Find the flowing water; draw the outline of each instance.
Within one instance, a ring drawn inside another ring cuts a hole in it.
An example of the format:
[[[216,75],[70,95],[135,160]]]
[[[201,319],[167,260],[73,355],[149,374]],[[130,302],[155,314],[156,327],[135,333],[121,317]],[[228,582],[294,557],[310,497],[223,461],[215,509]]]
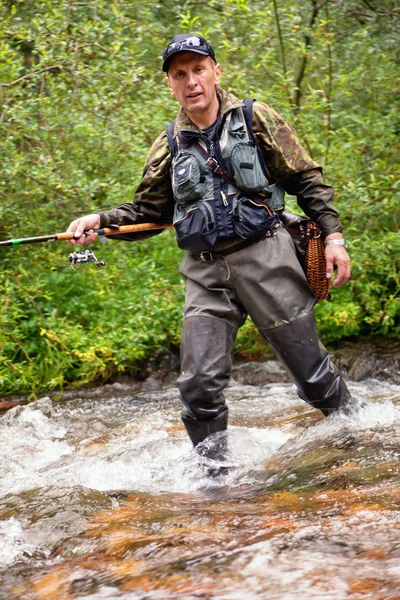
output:
[[[22,600],[176,600],[309,600],[400,600],[400,499],[399,462],[400,386],[371,379],[348,385],[355,396],[366,403],[359,413],[350,417],[336,416],[325,419],[297,398],[292,384],[243,385],[233,380],[226,393],[230,410],[228,471],[211,480],[190,444],[180,423],[178,393],[173,385],[160,390],[136,390],[126,385],[114,385],[57,402],[45,398],[29,405],[13,408],[0,418],[0,600]]]

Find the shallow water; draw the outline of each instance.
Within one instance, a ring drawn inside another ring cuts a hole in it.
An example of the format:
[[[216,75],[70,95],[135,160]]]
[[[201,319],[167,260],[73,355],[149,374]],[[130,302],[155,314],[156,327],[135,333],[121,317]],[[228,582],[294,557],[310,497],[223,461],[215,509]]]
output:
[[[27,406],[13,408],[0,418],[0,599],[39,600],[105,599],[138,600],[208,599],[223,600],[289,600],[400,599],[400,432],[400,386],[373,380],[348,384],[355,397],[367,401],[365,407],[353,417],[336,416],[325,419],[298,399],[291,384],[248,386],[232,382],[226,394],[230,409],[228,473],[210,480],[187,438],[180,421],[178,394],[174,387],[134,394],[128,386],[111,386],[99,397],[89,393],[57,404],[45,399]]]

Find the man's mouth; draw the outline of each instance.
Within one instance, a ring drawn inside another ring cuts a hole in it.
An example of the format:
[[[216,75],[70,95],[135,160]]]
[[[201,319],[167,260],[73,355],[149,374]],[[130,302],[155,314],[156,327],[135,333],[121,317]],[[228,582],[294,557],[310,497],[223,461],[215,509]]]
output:
[[[201,96],[201,92],[198,92],[190,94],[186,97],[190,99],[195,99]]]

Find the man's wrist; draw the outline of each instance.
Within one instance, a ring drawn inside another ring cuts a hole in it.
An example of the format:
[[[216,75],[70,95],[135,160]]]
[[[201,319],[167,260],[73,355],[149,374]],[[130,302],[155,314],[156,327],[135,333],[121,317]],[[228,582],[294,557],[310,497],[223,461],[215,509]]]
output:
[[[100,223],[100,228],[106,228],[110,227],[114,224],[115,224],[109,213],[110,212],[103,212],[97,213],[99,217]]]
[[[334,239],[343,239],[343,236],[341,232],[334,232],[325,236],[325,241],[328,241]]]
[[[330,237],[325,239],[325,246],[341,246],[347,249],[348,245],[346,241],[342,236],[338,237]]]

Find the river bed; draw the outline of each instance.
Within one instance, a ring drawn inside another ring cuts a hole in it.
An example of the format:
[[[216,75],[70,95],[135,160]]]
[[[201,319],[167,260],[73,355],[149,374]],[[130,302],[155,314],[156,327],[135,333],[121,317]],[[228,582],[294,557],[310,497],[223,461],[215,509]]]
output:
[[[178,393],[173,383],[160,389],[135,390],[127,384],[108,385],[100,394],[78,392],[67,400],[54,402],[47,398],[9,410],[0,417],[0,600],[196,600],[347,600],[400,600],[400,385],[371,379],[348,383],[352,394],[366,404],[358,414],[325,418],[298,399],[291,383],[247,385],[233,379],[226,393],[230,411],[228,472],[211,479],[192,448],[181,423]]]

